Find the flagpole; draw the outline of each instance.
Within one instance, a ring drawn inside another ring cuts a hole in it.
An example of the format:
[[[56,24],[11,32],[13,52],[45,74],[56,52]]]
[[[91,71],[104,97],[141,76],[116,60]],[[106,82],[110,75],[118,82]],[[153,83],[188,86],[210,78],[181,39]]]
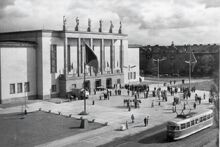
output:
[[[84,114],[87,114],[86,109],[86,96],[85,83],[86,73],[85,72],[86,64],[84,60],[84,83],[83,81],[84,85],[83,84],[84,92]]]
[[[190,56],[189,65],[189,92],[191,92],[191,47],[189,45],[189,52]]]

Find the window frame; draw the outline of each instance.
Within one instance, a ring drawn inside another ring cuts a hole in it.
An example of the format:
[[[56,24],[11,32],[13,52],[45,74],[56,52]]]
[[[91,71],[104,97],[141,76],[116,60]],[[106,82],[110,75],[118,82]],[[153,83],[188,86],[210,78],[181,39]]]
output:
[[[57,73],[57,45],[56,44],[52,44],[51,46],[50,55],[50,69],[51,67],[50,71],[51,69],[51,73]]]
[[[24,92],[30,92],[30,82],[25,82],[24,85]],[[26,85],[27,85],[27,86],[26,87]]]
[[[23,91],[23,83],[17,83],[17,93],[22,93]]]
[[[54,85],[51,85],[51,92],[57,92],[57,88],[55,83]]]
[[[8,84],[11,86],[9,86],[10,90],[10,94],[15,94],[16,92],[16,90],[15,83]],[[12,91],[13,88],[13,93]],[[14,87],[11,87],[12,86]],[[11,88],[12,88],[12,89],[11,90]]]

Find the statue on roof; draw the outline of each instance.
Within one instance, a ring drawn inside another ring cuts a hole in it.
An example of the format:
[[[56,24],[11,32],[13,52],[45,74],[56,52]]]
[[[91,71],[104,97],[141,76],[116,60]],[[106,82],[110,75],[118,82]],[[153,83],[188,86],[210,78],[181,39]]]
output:
[[[122,24],[120,20],[120,24],[118,32],[120,35],[122,32]]]
[[[91,32],[91,19],[89,17],[88,22],[88,26],[87,31],[90,32]]]
[[[102,26],[103,20],[100,20],[99,23],[100,27],[99,28],[99,32],[102,32]]]
[[[77,21],[76,22],[75,31],[78,31],[79,29],[79,18],[77,16],[75,20]]]
[[[113,30],[114,26],[111,20],[110,22],[110,26],[109,33],[113,33]]]
[[[63,17],[63,29],[65,32],[66,28],[66,19],[64,15]]]

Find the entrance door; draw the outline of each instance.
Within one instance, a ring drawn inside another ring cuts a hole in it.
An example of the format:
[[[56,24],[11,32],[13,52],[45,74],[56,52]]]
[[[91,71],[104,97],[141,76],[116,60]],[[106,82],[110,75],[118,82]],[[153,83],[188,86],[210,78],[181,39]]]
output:
[[[97,79],[95,82],[95,87],[98,88],[96,87],[101,87],[101,79]]]
[[[85,82],[85,89],[89,90],[90,88],[90,82],[91,81],[87,80]]]
[[[106,88],[111,89],[112,87],[112,80],[113,79],[109,78],[107,79],[106,80]]]

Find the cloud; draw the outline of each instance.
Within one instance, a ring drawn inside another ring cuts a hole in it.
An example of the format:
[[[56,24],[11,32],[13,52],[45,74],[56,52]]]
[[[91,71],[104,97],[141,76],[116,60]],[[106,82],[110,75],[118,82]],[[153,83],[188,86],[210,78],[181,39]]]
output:
[[[197,42],[204,43],[208,41],[213,42],[217,42],[220,37],[220,13],[219,0],[195,0],[191,1],[175,0],[143,0],[145,1],[137,0],[113,0],[109,1],[105,0],[65,0],[65,2],[58,0],[4,0],[0,0],[0,24],[1,26],[0,31],[9,31],[14,30],[19,27],[21,29],[39,29],[43,27],[47,29],[62,29],[62,18],[65,14],[67,18],[67,28],[73,30],[76,24],[75,19],[78,16],[80,20],[80,30],[86,30],[88,22],[88,18],[91,18],[92,22],[92,31],[98,31],[99,24],[99,20],[103,19],[103,30],[107,33],[110,25],[110,20],[112,20],[114,24],[114,32],[117,32],[119,27],[119,21],[122,21],[123,27],[123,32],[128,34],[129,38],[129,43],[152,44],[170,44],[172,40],[180,44],[184,44],[187,42]]]

